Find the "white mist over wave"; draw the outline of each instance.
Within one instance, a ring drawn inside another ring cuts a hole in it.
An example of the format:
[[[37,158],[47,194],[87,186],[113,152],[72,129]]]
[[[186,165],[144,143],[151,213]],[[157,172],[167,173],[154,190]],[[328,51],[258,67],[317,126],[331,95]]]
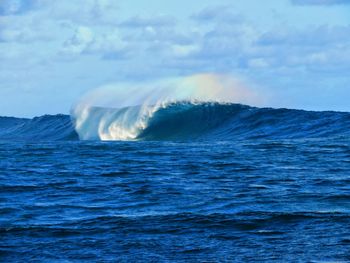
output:
[[[112,84],[101,87],[87,93],[77,104],[72,110],[72,117],[74,121],[76,130],[82,140],[96,139],[105,140],[135,140],[142,130],[147,127],[148,122],[155,112],[161,108],[165,108],[170,103],[181,101],[189,101],[195,104],[204,102],[240,103],[254,105],[258,105],[263,102],[262,97],[255,92],[240,81],[228,75],[210,74],[198,74],[187,77],[162,80],[157,82],[137,84]]]

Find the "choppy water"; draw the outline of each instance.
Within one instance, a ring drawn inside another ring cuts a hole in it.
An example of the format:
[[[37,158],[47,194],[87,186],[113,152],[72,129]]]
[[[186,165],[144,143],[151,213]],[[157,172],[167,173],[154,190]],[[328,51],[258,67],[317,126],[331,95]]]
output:
[[[343,139],[333,140],[312,139],[308,140],[256,140],[208,143],[143,142],[49,142],[44,143],[14,142],[1,142],[0,147],[0,257],[2,262],[31,261],[58,262],[151,262],[187,262],[314,261],[350,260],[350,141]]]
[[[162,109],[150,119],[148,127],[140,132],[138,139],[155,140],[123,142],[79,141],[68,116],[47,116],[31,119],[0,118],[0,262],[265,262],[313,262],[350,261],[350,160],[349,113],[323,112],[312,112],[250,108],[244,106],[215,104],[191,106],[184,104],[174,112],[172,108]],[[89,122],[88,131],[98,139],[96,128]]]

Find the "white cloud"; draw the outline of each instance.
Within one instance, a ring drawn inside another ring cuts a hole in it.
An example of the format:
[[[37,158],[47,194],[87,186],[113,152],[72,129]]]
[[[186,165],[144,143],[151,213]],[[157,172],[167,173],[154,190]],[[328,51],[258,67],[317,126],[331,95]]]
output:
[[[15,29],[10,29],[2,28],[4,29],[0,29],[0,41],[3,42],[8,42],[17,41],[21,38],[22,34],[22,31]]]
[[[45,78],[55,79],[57,83],[55,87],[45,83],[41,89],[60,89],[70,94],[68,86],[72,83],[76,83],[77,94],[91,85],[120,80],[137,80],[192,74],[198,72],[237,72],[281,89],[298,81],[307,83],[307,74],[322,72],[317,81],[321,85],[325,85],[322,79],[330,76],[335,79],[346,78],[346,72],[350,66],[350,27],[317,24],[313,26],[296,27],[292,24],[258,27],[242,16],[237,14],[235,9],[229,6],[213,7],[197,10],[185,20],[175,19],[173,14],[156,15],[152,16],[148,13],[132,14],[128,17],[123,17],[116,1],[100,0],[73,1],[63,0],[32,0],[30,5],[22,5],[23,1],[19,1],[20,5],[6,6],[0,1],[0,57],[7,70],[0,72],[0,85],[20,89],[22,85],[15,85],[18,81],[25,82],[27,90],[31,87],[28,83],[32,83],[33,90],[37,89]],[[304,78],[295,79],[296,74],[304,73]]]
[[[173,52],[176,57],[186,57],[199,51],[199,47],[196,45],[178,45],[176,44],[172,46],[172,48]]]
[[[175,25],[176,21],[173,17],[164,15],[160,15],[156,16],[135,16],[128,19],[124,21],[120,24],[120,26],[132,28],[136,28],[157,27],[171,27]]]
[[[267,68],[271,65],[270,64],[267,59],[263,58],[252,58],[254,59],[249,59],[247,64],[248,64],[249,67],[256,68]]]
[[[242,21],[243,17],[233,11],[234,9],[230,6],[211,6],[205,8],[198,12],[192,15],[191,18],[201,23],[204,22],[216,22],[235,23],[239,23]]]
[[[0,2],[0,16],[20,15],[21,14],[29,11],[37,5],[39,0],[4,0]]]
[[[100,0],[68,1],[64,1],[55,0],[51,1],[47,0],[43,0],[44,4],[43,7],[46,13],[50,15],[52,19],[64,21],[69,21],[75,24],[89,25],[89,26],[98,24],[101,25],[116,25],[119,18],[119,11],[117,2],[112,0]]]
[[[91,28],[83,26],[79,26],[76,30],[73,36],[65,42],[61,50],[62,54],[68,56],[72,56],[76,57],[79,55],[96,55],[99,57],[106,59],[120,59],[124,57],[128,54],[127,45],[122,39],[118,30],[113,30],[102,33],[94,33]]]
[[[79,26],[76,30],[76,31],[72,38],[68,39],[64,44],[63,51],[63,53],[74,54],[79,54],[83,52],[94,39],[94,35],[91,29],[87,27],[83,26]]]

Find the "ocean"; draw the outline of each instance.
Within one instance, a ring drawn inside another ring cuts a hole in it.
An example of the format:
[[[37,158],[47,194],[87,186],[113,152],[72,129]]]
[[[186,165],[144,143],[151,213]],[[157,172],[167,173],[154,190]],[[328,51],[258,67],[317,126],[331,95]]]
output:
[[[317,112],[282,109],[258,108],[235,104],[182,102],[171,104],[156,111],[136,129],[128,124],[121,133],[115,126],[115,119],[134,118],[133,110],[109,110],[98,108],[91,109],[88,119],[77,128],[75,118],[67,115],[42,116],[31,119],[0,117],[0,262],[349,262],[350,256],[350,113],[334,112]],[[102,139],[128,138],[131,133],[137,137],[127,141]],[[102,118],[107,112],[109,118]]]

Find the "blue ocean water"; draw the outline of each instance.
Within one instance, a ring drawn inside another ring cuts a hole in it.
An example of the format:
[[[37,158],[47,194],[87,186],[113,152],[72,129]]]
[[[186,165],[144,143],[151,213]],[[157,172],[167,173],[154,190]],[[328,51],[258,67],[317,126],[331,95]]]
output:
[[[80,141],[69,115],[45,116],[32,119],[0,118],[0,262],[242,262],[317,262],[350,261],[350,114],[335,112],[313,112],[279,109],[262,109],[239,105],[204,104],[192,105],[187,103],[168,107],[157,112],[135,141]]]

